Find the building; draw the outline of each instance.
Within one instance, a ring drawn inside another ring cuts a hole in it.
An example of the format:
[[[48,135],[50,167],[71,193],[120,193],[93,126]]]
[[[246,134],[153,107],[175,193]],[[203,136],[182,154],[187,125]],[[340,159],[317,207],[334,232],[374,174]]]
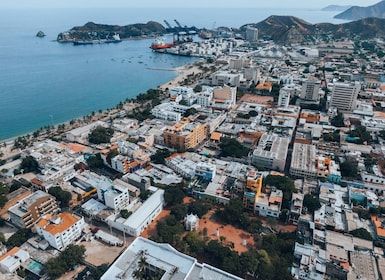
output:
[[[188,231],[197,231],[199,228],[199,218],[198,216],[191,213],[192,214],[187,215],[184,220],[185,225],[185,229]]]
[[[283,89],[280,89],[278,101],[278,107],[287,107],[289,106],[290,98],[290,92],[286,90],[284,89],[286,88],[281,88]]]
[[[258,39],[258,28],[257,28],[250,26],[246,26],[246,37],[245,39],[250,42],[256,42]]]
[[[153,221],[160,213],[163,209],[164,203],[164,190],[151,187],[148,189],[153,192],[151,196],[133,213],[126,219],[116,216],[107,218],[107,222],[110,226],[128,234],[132,236],[139,236]]]
[[[207,181],[210,181],[215,177],[216,173],[216,165],[214,164],[204,162],[200,162],[196,164],[195,175],[196,176],[200,178],[202,178]]]
[[[216,109],[226,110],[230,110],[236,103],[236,98],[237,88],[235,87],[230,87],[226,85],[222,86],[224,87],[214,88],[213,94],[212,107]]]
[[[282,202],[283,198],[283,194],[282,190],[276,190],[269,193],[271,194],[262,193],[258,196],[256,197],[255,206],[255,213],[263,217],[271,217],[278,218],[281,212]]]
[[[17,271],[25,261],[27,261],[30,257],[29,253],[27,251],[23,250],[18,247],[15,247],[0,257],[0,272],[8,274],[9,273],[13,273]],[[7,277],[3,278],[2,278],[3,274],[0,274],[0,278],[2,279],[8,279]]]
[[[119,185],[115,184],[105,177],[104,180],[100,180],[96,187],[97,189],[98,199],[103,202],[106,206],[115,210],[119,210],[123,209],[128,205],[129,201],[129,192],[127,188]]]
[[[306,100],[314,101],[318,101],[319,99],[319,92],[321,84],[320,81],[308,80],[303,83],[301,90],[300,98]]]
[[[32,228],[39,219],[43,216],[47,214],[53,214],[57,212],[58,207],[55,198],[47,193],[39,190],[30,195],[24,199],[20,200],[17,204],[10,208],[9,207],[8,213],[13,224],[20,228]]]
[[[45,215],[35,226],[36,231],[38,235],[42,236],[52,247],[58,250],[63,250],[67,246],[80,237],[81,237],[83,229],[86,225],[83,217],[79,217],[69,213],[64,212],[57,215]]]
[[[290,139],[288,138],[277,136],[279,135],[264,133],[259,142],[257,148],[253,152],[251,159],[253,164],[266,168],[273,169],[277,169],[281,171],[285,169],[286,160]]]
[[[192,149],[199,145],[202,141],[208,138],[209,134],[210,127],[208,123],[189,122],[188,118],[178,123],[173,126],[168,127],[164,132],[164,141],[166,146],[179,150],[183,150]]]
[[[315,162],[317,155],[317,150],[315,145],[311,145],[299,143],[294,143],[291,163],[289,171],[290,175],[297,177],[302,177],[317,178],[318,174]]]
[[[134,276],[138,269],[142,269],[145,271],[151,271],[161,275],[158,279],[167,279],[172,280],[187,279],[185,280],[206,279],[237,280],[243,279],[209,265],[198,263],[196,259],[177,251],[173,247],[168,244],[157,243],[141,237],[137,237],[131,244],[108,269],[101,278],[101,280],[123,280],[134,279]]]
[[[360,83],[356,82],[352,83],[344,83],[336,82],[338,83],[334,83],[331,96],[329,107],[333,107],[338,109],[339,111],[346,112],[350,112],[354,110],[355,108],[357,97],[361,87]]]

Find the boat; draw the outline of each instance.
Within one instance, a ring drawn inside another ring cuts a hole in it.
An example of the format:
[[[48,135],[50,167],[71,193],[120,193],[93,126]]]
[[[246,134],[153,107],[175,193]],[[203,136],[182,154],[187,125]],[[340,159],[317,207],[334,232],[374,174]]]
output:
[[[151,44],[150,48],[153,50],[161,50],[173,47],[174,45],[174,43],[165,43],[163,39],[159,38],[155,38],[154,42]]]

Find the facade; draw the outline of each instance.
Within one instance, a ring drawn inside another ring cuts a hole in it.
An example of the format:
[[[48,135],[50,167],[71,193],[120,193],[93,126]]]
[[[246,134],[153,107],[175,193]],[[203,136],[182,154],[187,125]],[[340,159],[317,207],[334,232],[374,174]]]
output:
[[[216,165],[214,164],[203,162],[199,162],[197,165],[196,163],[195,176],[202,178],[207,181],[210,181],[215,177],[216,173]]]
[[[101,280],[122,280],[135,279],[134,275],[140,265],[140,261],[146,270],[156,271],[161,275],[159,279],[167,279],[171,280],[184,279],[188,280],[199,279],[241,280],[241,278],[206,264],[201,264],[194,258],[179,252],[168,244],[157,243],[141,237],[137,237],[132,243],[107,270],[101,278]],[[143,264],[143,259],[146,262]]]
[[[0,272],[5,273],[13,273],[17,271],[23,263],[29,259],[30,257],[29,253],[27,251],[23,250],[18,247],[14,247],[8,252],[1,256],[0,257]],[[2,278],[3,274],[0,274],[0,278],[2,279],[8,279],[7,277],[3,278]]]
[[[357,97],[361,87],[359,83],[357,82],[353,82],[355,83],[335,83],[332,91],[330,103],[329,107],[333,107],[338,109],[339,111],[346,112],[350,112],[354,110],[356,103]]]
[[[317,150],[315,145],[304,144],[300,143],[294,143],[293,149],[293,153],[290,167],[289,171],[290,175],[300,177],[317,178],[317,169],[315,165],[315,161],[317,156]]]
[[[42,236],[52,247],[58,250],[62,250],[68,245],[80,237],[81,237],[83,229],[86,225],[83,217],[78,217],[69,213],[65,212],[57,215],[58,216],[47,215],[42,218],[35,226],[38,235]]]
[[[204,140],[208,138],[209,134],[209,130],[210,128],[208,123],[188,122],[190,120],[186,119],[178,123],[173,126],[168,127],[164,132],[164,141],[166,146],[179,150],[186,150],[192,148],[194,148],[200,144]]]
[[[236,96],[237,88],[235,87],[231,87],[224,85],[223,87],[219,88],[214,88],[213,97],[212,107],[216,109],[227,110],[231,109],[236,103]]]
[[[12,207],[8,209],[8,213],[13,224],[20,228],[32,228],[39,219],[43,216],[47,214],[53,214],[57,212],[58,206],[54,197],[45,192],[38,190],[30,195],[24,199],[20,200],[17,204]]]
[[[103,202],[106,206],[115,210],[120,210],[124,208],[128,205],[129,201],[129,192],[127,188],[114,184],[111,182],[106,178],[106,180],[102,181],[101,180],[101,184],[96,186],[98,195],[98,199]]]
[[[318,101],[319,99],[319,92],[321,83],[318,81],[310,80],[308,80],[304,82],[301,89],[301,96],[300,94],[301,99],[314,101]]]
[[[287,107],[289,106],[290,98],[290,92],[285,90],[285,88],[282,88],[279,93],[278,103],[278,107]]]
[[[253,152],[251,160],[253,164],[263,167],[271,169],[278,169],[282,172],[285,168],[286,159],[290,140],[289,138],[281,137],[277,135],[266,133],[262,135],[257,147]]]
[[[258,39],[258,28],[253,27],[251,26],[247,26],[246,29],[246,40],[250,42],[256,42]]]
[[[277,190],[273,191],[269,194],[262,193],[257,197],[256,198],[255,209],[255,213],[263,217],[271,217],[278,218],[281,212],[283,193],[281,190]]]

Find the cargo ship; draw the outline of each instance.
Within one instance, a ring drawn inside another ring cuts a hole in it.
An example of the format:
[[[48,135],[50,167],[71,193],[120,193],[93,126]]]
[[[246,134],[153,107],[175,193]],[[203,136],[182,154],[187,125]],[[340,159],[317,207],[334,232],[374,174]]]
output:
[[[174,46],[174,43],[165,43],[164,40],[160,38],[156,38],[152,44],[151,44],[150,48],[153,50],[160,50],[170,48]]]
[[[99,39],[87,40],[83,40],[73,41],[73,44],[76,45],[83,45],[96,44],[113,43],[118,43],[123,41],[120,38],[119,34],[115,34],[111,37],[113,38]]]

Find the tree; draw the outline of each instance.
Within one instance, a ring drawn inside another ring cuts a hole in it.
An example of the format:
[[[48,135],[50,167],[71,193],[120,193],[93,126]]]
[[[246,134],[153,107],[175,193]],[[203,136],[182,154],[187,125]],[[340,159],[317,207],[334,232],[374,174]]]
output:
[[[319,209],[321,206],[320,202],[318,198],[310,194],[306,194],[304,197],[303,204],[311,213],[314,213],[314,211]]]
[[[338,113],[332,120],[331,118],[331,125],[335,126],[336,127],[343,127],[345,126],[344,122],[344,118],[342,113]]]
[[[282,208],[285,209],[290,209],[290,205],[292,194],[295,190],[294,181],[288,177],[284,176],[268,175],[264,180],[264,184],[268,186],[273,186],[283,191],[283,197]]]
[[[200,92],[202,92],[202,86],[198,84],[198,85],[195,86],[193,90],[195,93]]]
[[[30,231],[32,230],[21,228],[23,229],[20,229],[15,233],[7,240],[6,245],[9,248],[11,248],[20,246],[33,236],[33,233]]]
[[[160,164],[164,164],[165,162],[165,158],[169,157],[171,154],[171,152],[167,149],[158,149],[155,154],[151,156],[151,160],[155,163]]]
[[[70,192],[63,190],[62,189],[60,186],[55,186],[57,187],[51,187],[48,191],[48,193],[55,197],[61,204],[62,205],[68,207],[70,202],[72,198],[72,196]]]
[[[120,209],[120,214],[122,218],[127,219],[132,213],[133,212],[126,210],[128,209],[122,209],[121,211]]]
[[[165,189],[164,197],[165,203],[171,207],[172,206],[182,203],[185,195],[181,188],[177,187],[170,187]]]
[[[340,164],[341,175],[344,177],[351,178],[357,178],[358,176],[358,170],[357,165],[352,162],[348,160],[345,160],[344,162]]]
[[[176,219],[180,221],[180,220],[184,219],[187,214],[188,214],[188,210],[186,205],[182,203],[181,204],[177,204],[171,207],[171,210],[170,214],[175,216]]]
[[[235,139],[227,137],[223,137],[220,141],[219,147],[221,148],[221,156],[226,157],[228,156],[240,158],[245,157],[249,154],[248,153],[249,149],[248,148],[244,146]]]
[[[355,230],[348,232],[351,234],[355,237],[363,239],[370,241],[373,241],[372,235],[364,228],[359,228]]]
[[[95,154],[86,159],[87,165],[91,168],[99,168],[103,166],[104,164],[102,159],[100,153]]]
[[[3,232],[0,232],[0,243],[4,243],[3,244],[7,241],[6,240],[5,236]]]
[[[110,139],[111,139],[114,133],[114,130],[111,128],[106,128],[101,126],[97,126],[90,134],[88,137],[89,142],[94,144],[109,143],[110,143]]]
[[[119,154],[118,150],[116,149],[111,149],[113,150],[109,150],[108,154],[107,152],[106,160],[109,165],[111,165],[111,162],[112,158],[113,158]]]
[[[20,169],[22,169],[25,173],[30,172],[32,172],[39,173],[40,171],[38,162],[31,156],[27,156],[27,157],[23,159],[21,165],[20,164]]]
[[[208,202],[201,200],[197,200],[199,201],[194,201],[189,204],[188,207],[188,212],[191,213],[195,214],[200,218],[201,218],[208,212],[210,208],[210,204]]]

